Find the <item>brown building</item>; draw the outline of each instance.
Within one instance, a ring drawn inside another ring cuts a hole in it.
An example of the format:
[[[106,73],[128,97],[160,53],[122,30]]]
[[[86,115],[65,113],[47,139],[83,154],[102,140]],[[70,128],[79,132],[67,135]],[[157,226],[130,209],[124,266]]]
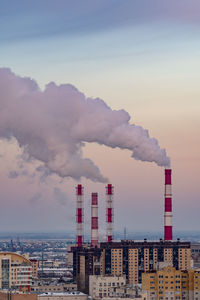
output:
[[[145,239],[144,242],[124,241],[119,242],[103,243],[100,244],[100,248],[83,247],[73,248],[73,264],[74,280],[76,280],[79,290],[88,293],[89,285],[89,275],[101,275],[126,276],[126,280],[128,284],[134,284],[141,283],[142,279],[142,273],[155,269],[158,262],[162,262],[171,263],[176,269],[187,270],[190,268],[190,242],[170,241],[165,241],[161,240],[157,242],[147,242]]]
[[[0,300],[38,300],[38,298],[37,294],[29,294],[19,293],[7,291],[1,291],[0,294]]]
[[[72,248],[76,246],[75,244],[68,244],[67,249],[68,254],[67,255],[67,265],[69,266],[73,266],[73,255]]]
[[[142,274],[142,290],[147,293],[147,299],[152,300],[163,299],[167,300],[168,299],[179,299],[196,300],[200,300],[200,271],[190,270],[176,270],[173,266],[169,266],[160,270],[147,272]]]
[[[34,278],[38,278],[38,261],[34,259],[30,259],[32,266],[32,277]]]

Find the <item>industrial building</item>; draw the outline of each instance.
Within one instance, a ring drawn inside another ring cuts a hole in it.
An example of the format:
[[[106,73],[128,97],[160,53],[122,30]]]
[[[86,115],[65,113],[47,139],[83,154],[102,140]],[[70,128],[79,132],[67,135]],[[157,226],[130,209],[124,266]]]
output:
[[[98,197],[97,193],[92,193],[91,210],[91,244],[83,244],[83,187],[79,184],[76,189],[77,201],[76,216],[77,214],[77,246],[72,248],[73,256],[73,276],[74,280],[77,284],[79,290],[88,293],[89,291],[89,275],[114,276],[125,276],[127,284],[134,285],[142,282],[142,273],[155,270],[158,262],[171,263],[176,270],[189,270],[191,266],[191,247],[190,242],[173,241],[172,222],[172,190],[171,169],[165,169],[164,207],[164,238],[154,242],[145,240],[143,241],[123,240],[119,242],[114,241],[113,234],[113,220],[114,213],[113,202],[114,188],[110,183],[106,187],[106,221],[107,225],[106,242],[99,243],[98,238]]]
[[[147,293],[147,300],[166,299],[164,300],[171,299],[183,299],[194,300],[192,299],[199,300],[200,298],[200,271],[190,270],[176,270],[173,266],[169,266],[160,270],[148,272],[142,274],[142,290]]]
[[[13,289],[30,292],[31,288],[32,278],[32,265],[31,261],[23,256],[16,253],[5,252],[1,252],[0,255],[0,289]]]

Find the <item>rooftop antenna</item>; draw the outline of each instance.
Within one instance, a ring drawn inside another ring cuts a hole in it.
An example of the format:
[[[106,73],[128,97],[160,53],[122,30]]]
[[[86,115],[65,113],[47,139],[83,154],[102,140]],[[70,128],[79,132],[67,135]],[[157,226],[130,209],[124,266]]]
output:
[[[124,226],[124,240],[128,239],[127,238],[126,226],[125,228]]]

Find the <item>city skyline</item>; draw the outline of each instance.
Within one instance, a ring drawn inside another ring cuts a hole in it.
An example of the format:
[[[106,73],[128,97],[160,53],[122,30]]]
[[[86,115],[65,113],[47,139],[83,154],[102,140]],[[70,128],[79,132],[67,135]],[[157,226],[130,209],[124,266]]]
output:
[[[0,36],[0,50],[1,62],[0,67],[9,68],[18,76],[34,79],[43,92],[47,83],[54,81],[57,85],[68,83],[74,86],[87,97],[103,99],[112,110],[126,110],[131,118],[130,122],[147,129],[150,135],[158,140],[160,147],[165,149],[171,160],[172,178],[173,225],[175,230],[199,230],[199,200],[200,188],[198,182],[200,162],[199,113],[200,113],[199,92],[200,42],[198,37],[200,32],[199,13],[200,5],[198,1],[170,1],[163,3],[156,1],[113,1],[70,1],[36,1],[32,2],[21,1],[11,4],[0,1],[1,13],[0,23],[2,30]],[[75,229],[75,207],[76,203],[75,186],[80,182],[84,186],[86,231],[90,231],[90,193],[99,192],[100,225],[105,225],[105,183],[96,183],[84,178],[79,181],[68,178],[64,179],[54,175],[45,176],[35,170],[35,165],[28,161],[20,169],[19,158],[22,152],[15,139],[8,140],[0,139],[1,168],[0,173],[1,202],[0,227],[9,231],[16,230],[45,231]],[[121,230],[125,227],[129,230],[162,230],[164,209],[164,168],[158,166],[154,163],[137,161],[132,158],[129,150],[112,149],[106,146],[87,142],[82,152],[85,158],[89,158],[99,167],[100,171],[113,185],[115,190],[114,200],[115,230]],[[104,232],[105,227],[100,229]]]

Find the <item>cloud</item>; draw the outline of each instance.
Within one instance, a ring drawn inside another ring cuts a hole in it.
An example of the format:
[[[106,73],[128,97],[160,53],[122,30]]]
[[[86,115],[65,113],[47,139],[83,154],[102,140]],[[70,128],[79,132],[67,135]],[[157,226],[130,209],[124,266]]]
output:
[[[16,171],[10,171],[8,177],[12,179],[14,179],[18,177],[19,175],[20,174]]]
[[[42,195],[41,193],[37,193],[35,194],[29,199],[29,203],[34,204],[38,203],[41,199]]]
[[[130,115],[124,110],[113,110],[102,100],[98,98],[86,98],[84,94],[79,91],[73,86],[69,84],[63,84],[59,86],[52,82],[47,85],[44,91],[41,91],[35,81],[29,78],[23,78],[16,75],[9,69],[2,68],[0,71],[0,138],[5,139],[15,138],[23,151],[22,160],[29,162],[36,160],[43,164],[35,170],[42,172],[41,181],[50,174],[55,173],[62,178],[69,177],[79,180],[83,177],[87,178],[93,181],[107,182],[106,177],[102,175],[99,169],[90,158],[83,158],[82,149],[86,142],[91,143],[97,143],[113,148],[129,149],[132,153],[132,157],[137,160],[153,162],[160,166],[168,166],[170,162],[165,150],[160,148],[157,140],[150,137],[148,131],[139,126],[130,123]]]
[[[61,205],[65,206],[69,201],[69,199],[66,193],[64,193],[57,187],[55,187],[54,190],[53,195],[55,200],[56,199]]]

